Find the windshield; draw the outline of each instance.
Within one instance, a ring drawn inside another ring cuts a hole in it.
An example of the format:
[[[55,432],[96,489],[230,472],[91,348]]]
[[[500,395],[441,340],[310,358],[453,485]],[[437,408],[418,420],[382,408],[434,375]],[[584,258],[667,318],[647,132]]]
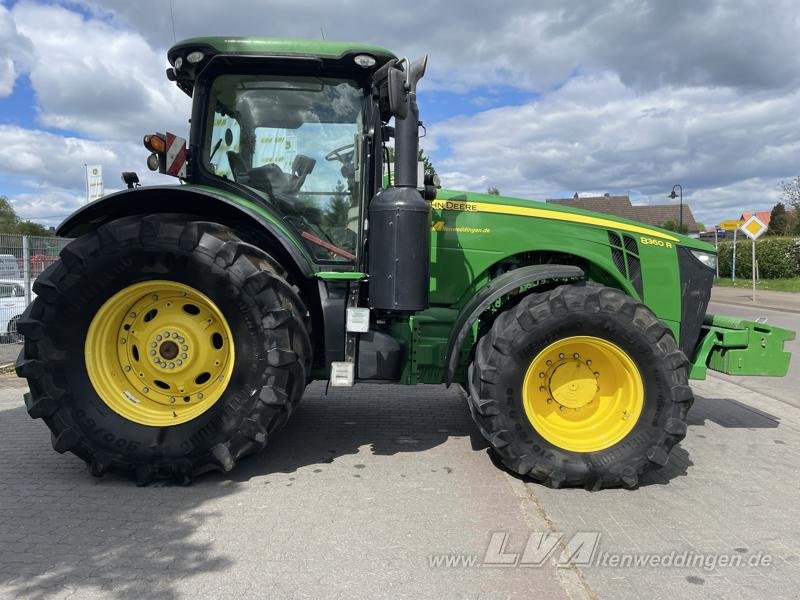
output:
[[[261,75],[225,75],[215,79],[211,92],[209,122],[213,124],[205,133],[204,158],[208,170],[218,176],[247,186],[263,194],[299,233],[316,259],[322,261],[353,261],[356,253],[360,188],[359,141],[362,131],[363,93],[355,83],[347,80],[309,77],[276,77]]]

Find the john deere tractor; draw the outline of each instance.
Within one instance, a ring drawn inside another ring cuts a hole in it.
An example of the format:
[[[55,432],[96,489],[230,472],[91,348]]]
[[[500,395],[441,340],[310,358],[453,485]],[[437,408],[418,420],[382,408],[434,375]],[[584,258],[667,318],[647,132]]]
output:
[[[106,196],[74,212],[57,231],[74,239],[34,284],[37,297],[17,325],[25,340],[16,371],[30,383],[24,402],[31,417],[45,420],[56,452],[74,452],[98,476],[111,469],[131,474],[141,484],[164,478],[186,483],[211,468],[230,472],[239,460],[263,449],[296,408],[309,381],[328,380],[333,387],[373,383],[461,385],[476,425],[507,469],[550,486],[636,487],[643,472],[667,464],[670,450],[687,433],[686,416],[693,400],[688,378],[704,378],[708,368],[735,374],[784,376],[790,359],[782,344],[795,334],[778,328],[706,314],[716,262],[714,247],[675,233],[618,218],[520,199],[444,190],[419,170],[417,84],[425,72],[426,58],[409,62],[380,47],[345,43],[252,38],[196,38],[170,48],[168,78],[193,99],[189,141],[168,133],[146,135],[149,167],[178,177],[181,185],[138,187]]]

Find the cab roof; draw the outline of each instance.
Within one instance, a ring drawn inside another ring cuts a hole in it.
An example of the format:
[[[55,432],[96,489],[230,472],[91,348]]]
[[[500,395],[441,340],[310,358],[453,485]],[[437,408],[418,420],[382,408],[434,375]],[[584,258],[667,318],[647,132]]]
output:
[[[340,58],[350,54],[372,54],[378,62],[385,62],[390,59],[396,58],[394,54],[385,48],[367,44],[320,40],[312,40],[258,37],[197,37],[184,40],[174,45],[168,52],[171,63],[180,51],[192,51],[188,48],[204,46],[213,48],[217,53],[243,55],[269,55],[288,56],[292,55],[309,56],[324,58]]]
[[[197,37],[183,40],[175,44],[168,52],[168,59],[173,68],[168,70],[168,78],[176,82],[182,90],[191,95],[195,77],[202,69],[207,62],[217,56],[236,57],[262,57],[266,60],[318,60],[324,65],[374,71],[396,57],[393,53],[382,47],[367,44],[321,40],[311,40],[257,37]],[[375,60],[375,64],[367,69],[358,68],[353,61],[353,57],[364,54],[372,56]],[[193,63],[186,58],[193,52],[203,53],[200,60]]]

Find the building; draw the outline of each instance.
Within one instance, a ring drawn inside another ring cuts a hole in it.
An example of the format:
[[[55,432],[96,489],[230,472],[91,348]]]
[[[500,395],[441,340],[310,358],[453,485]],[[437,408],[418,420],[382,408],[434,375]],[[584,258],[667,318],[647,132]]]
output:
[[[633,205],[627,195],[621,196],[612,196],[608,193],[603,196],[579,197],[576,193],[573,198],[563,199],[548,199],[547,202],[617,216],[655,226],[662,227],[667,221],[673,221],[678,224],[681,216],[679,204]],[[690,207],[684,202],[683,207],[683,223],[687,228],[689,234],[697,234],[700,230],[700,226],[696,221]]]

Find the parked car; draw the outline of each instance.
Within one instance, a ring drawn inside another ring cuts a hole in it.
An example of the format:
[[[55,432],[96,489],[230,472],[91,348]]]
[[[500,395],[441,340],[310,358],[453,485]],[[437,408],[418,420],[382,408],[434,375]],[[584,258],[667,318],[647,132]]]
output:
[[[4,281],[0,280],[0,343],[15,343],[21,341],[21,337],[17,332],[17,322],[24,311],[26,307],[23,284],[19,282],[6,280]]]

